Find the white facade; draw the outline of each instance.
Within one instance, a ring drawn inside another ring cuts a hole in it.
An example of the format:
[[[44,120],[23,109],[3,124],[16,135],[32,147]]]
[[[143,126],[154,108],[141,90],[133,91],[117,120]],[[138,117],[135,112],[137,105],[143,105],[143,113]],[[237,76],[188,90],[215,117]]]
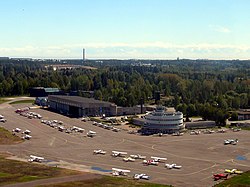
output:
[[[145,134],[164,133],[175,133],[180,131],[184,129],[183,118],[183,113],[181,112],[168,112],[165,107],[161,106],[157,106],[154,112],[151,113],[145,116],[145,121],[142,131]]]

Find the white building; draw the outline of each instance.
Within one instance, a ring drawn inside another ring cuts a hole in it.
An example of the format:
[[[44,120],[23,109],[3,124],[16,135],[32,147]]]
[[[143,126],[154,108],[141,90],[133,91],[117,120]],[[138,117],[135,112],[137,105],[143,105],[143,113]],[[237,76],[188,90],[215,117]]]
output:
[[[183,123],[183,113],[181,112],[168,112],[166,108],[162,106],[157,106],[155,110],[151,113],[145,116],[145,120],[144,124],[142,128],[142,134],[146,134],[165,133],[174,133],[179,132],[185,128],[185,127]]]

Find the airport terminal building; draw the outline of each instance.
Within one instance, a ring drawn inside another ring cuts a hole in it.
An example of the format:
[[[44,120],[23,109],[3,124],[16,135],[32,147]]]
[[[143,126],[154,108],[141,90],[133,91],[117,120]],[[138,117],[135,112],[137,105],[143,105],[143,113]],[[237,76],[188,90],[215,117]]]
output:
[[[157,106],[155,110],[155,111],[152,112],[145,116],[144,123],[144,124],[141,130],[142,134],[151,134],[162,133],[167,134],[176,133],[182,131],[185,127],[184,123],[183,122],[183,113],[181,112],[168,112],[164,106]]]
[[[75,117],[90,116],[101,116],[105,113],[105,116],[115,116],[117,113],[117,105],[113,104],[113,103],[96,100],[92,98],[87,98],[76,96],[53,95],[52,95],[49,95],[48,98],[49,108],[60,113]]]

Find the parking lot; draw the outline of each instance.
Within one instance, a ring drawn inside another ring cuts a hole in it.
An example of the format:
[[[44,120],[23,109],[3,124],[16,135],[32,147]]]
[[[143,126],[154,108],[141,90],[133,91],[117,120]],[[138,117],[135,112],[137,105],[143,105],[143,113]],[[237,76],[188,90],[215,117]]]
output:
[[[123,130],[115,132],[95,126],[91,121],[84,122],[79,119],[68,117],[42,109],[33,109],[29,110],[41,114],[43,120],[61,120],[66,127],[77,126],[86,130],[82,133],[78,132],[67,134],[42,123],[40,119],[29,119],[14,112],[17,108],[26,106],[24,105],[4,105],[0,110],[0,114],[5,116],[7,122],[0,125],[9,130],[17,127],[23,130],[27,129],[31,131],[32,139],[17,145],[8,145],[0,146],[0,151],[7,151],[21,158],[28,158],[30,154],[41,156],[50,161],[63,161],[71,163],[77,170],[77,165],[81,168],[85,168],[93,172],[97,171],[90,168],[99,168],[100,170],[109,171],[112,167],[131,170],[129,177],[136,173],[145,173],[151,177],[150,182],[156,183],[169,184],[176,186],[212,186],[216,183],[212,178],[212,174],[224,172],[224,168],[236,168],[240,170],[246,171],[250,169],[250,131],[245,131],[233,132],[229,130],[225,133],[220,133],[193,135],[187,133],[182,136],[165,136],[161,137],[155,136],[142,136],[134,134],[129,134]],[[151,165],[147,166],[143,165],[141,159],[134,162],[124,162],[121,157],[112,157],[110,152],[114,150],[127,152],[129,157],[130,154],[139,154],[147,156],[149,160],[151,156],[166,157],[167,161],[156,166]],[[223,145],[224,139],[239,139],[238,145]],[[165,163],[175,163],[183,167],[180,169],[168,169],[164,167]],[[106,155],[93,155],[93,149],[102,149],[108,152]],[[90,130],[94,131],[98,134],[92,138],[86,136],[86,132]],[[108,171],[102,173],[111,175]]]

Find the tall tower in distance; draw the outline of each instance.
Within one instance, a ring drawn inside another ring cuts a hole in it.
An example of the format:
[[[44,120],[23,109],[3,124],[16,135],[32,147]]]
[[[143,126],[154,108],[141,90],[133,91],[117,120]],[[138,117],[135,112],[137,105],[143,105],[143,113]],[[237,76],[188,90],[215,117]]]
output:
[[[82,53],[83,57],[82,55],[83,64],[84,63],[86,59],[85,58],[85,48],[83,48]]]

